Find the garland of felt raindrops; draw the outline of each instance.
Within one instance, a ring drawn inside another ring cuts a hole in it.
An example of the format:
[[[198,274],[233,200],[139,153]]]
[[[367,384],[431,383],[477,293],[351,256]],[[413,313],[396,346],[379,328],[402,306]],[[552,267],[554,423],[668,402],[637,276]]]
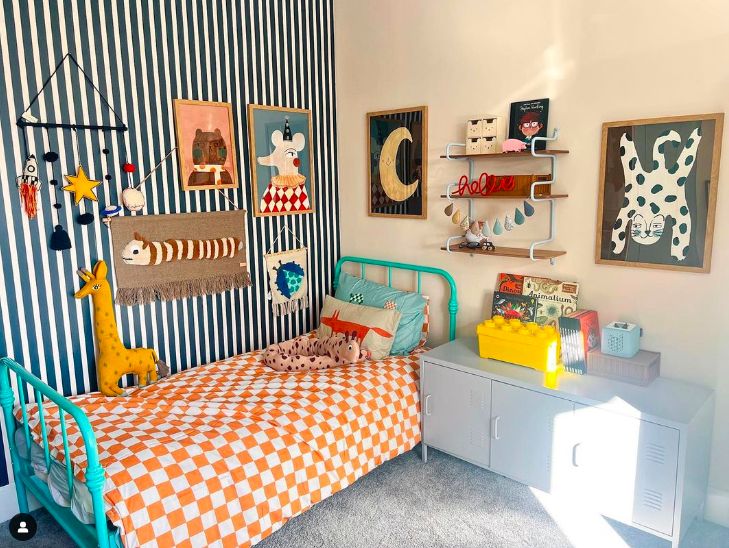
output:
[[[535,212],[535,208],[526,200],[524,200],[522,210],[519,207],[515,208],[513,217],[507,212],[503,217],[503,226],[500,220],[501,216],[497,216],[491,228],[486,221],[478,221],[482,226],[484,236],[497,235],[501,235],[504,230],[509,231],[513,230],[516,225],[521,225],[525,223],[527,217],[531,217]],[[445,207],[444,212],[446,216],[450,217],[453,224],[467,230],[476,219],[470,219],[468,215],[463,215],[460,210],[455,208],[454,202],[448,197],[450,203]]]

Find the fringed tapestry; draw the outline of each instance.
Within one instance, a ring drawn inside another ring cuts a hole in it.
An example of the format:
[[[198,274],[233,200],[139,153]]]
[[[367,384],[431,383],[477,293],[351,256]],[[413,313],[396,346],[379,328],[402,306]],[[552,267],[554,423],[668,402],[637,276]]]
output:
[[[111,227],[117,288],[116,300],[119,304],[132,305],[147,303],[156,300],[169,300],[213,294],[251,285],[246,263],[246,251],[245,210],[219,212],[179,214],[126,216],[112,218]]]
[[[274,315],[279,316],[300,310],[309,306],[308,285],[307,247],[275,253],[270,253],[265,255],[266,264],[269,280]]]

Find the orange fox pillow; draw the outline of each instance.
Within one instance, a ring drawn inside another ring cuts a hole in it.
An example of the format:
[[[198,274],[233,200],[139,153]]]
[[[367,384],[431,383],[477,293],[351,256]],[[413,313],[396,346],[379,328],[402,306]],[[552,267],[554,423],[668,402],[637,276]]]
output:
[[[330,296],[326,296],[321,314],[318,336],[323,337],[330,336],[334,333],[341,333],[355,336],[364,354],[373,359],[381,359],[389,355],[401,316],[399,311],[371,307],[342,301]]]

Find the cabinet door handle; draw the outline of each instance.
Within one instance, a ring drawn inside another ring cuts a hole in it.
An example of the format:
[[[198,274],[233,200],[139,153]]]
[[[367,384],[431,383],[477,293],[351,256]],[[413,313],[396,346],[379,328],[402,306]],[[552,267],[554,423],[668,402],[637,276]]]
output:
[[[430,417],[431,413],[429,404],[432,394],[427,394],[424,401],[425,407],[425,415]]]
[[[580,466],[578,462],[578,448],[580,447],[581,443],[577,443],[573,445],[572,452],[572,463],[574,467],[578,467]]]
[[[500,416],[497,416],[492,419],[492,435],[493,439],[497,440],[501,439],[500,438],[498,430],[498,426],[500,418]]]

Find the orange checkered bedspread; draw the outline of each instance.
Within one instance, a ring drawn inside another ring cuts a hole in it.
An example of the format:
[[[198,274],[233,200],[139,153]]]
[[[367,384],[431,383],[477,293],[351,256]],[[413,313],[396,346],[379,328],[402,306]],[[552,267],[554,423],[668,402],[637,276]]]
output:
[[[285,373],[272,371],[264,365],[262,352],[253,352],[178,373],[144,389],[133,389],[127,398],[105,398],[97,393],[69,398],[86,412],[96,433],[102,465],[106,472],[105,498],[108,518],[119,527],[125,546],[246,546],[256,543],[317,502],[347,486],[382,463],[414,447],[419,441],[418,354],[311,372]],[[49,401],[44,407],[52,455],[63,462],[63,449],[57,410]],[[83,442],[72,419],[68,428],[71,455],[77,478],[84,480],[85,459]],[[28,408],[35,439],[40,440],[37,406]]]

